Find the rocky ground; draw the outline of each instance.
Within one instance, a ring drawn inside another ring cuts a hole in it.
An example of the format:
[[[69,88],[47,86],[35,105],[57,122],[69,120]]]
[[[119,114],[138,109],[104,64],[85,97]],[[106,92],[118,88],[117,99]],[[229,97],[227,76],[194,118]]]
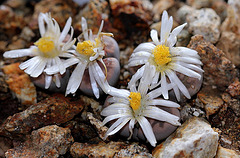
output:
[[[81,0],[38,0],[34,1],[26,0],[7,0],[0,5],[0,119],[0,157],[164,157],[197,157],[236,158],[240,157],[240,84],[239,80],[240,60],[240,1],[232,0],[227,1],[219,0],[189,0],[185,1],[171,0],[93,0],[89,2]],[[81,32],[81,17],[84,16],[93,32],[97,32],[102,19],[104,19],[104,32],[112,32],[120,48],[120,64],[121,68],[119,80],[115,87],[120,88],[125,88],[132,75],[127,65],[129,57],[138,44],[150,40],[149,33],[151,29],[160,30],[161,22],[161,15],[164,9],[174,18],[174,27],[185,22],[189,23],[178,37],[177,46],[184,46],[198,51],[203,63],[203,83],[200,91],[189,100],[182,101],[180,110],[182,126],[165,140],[158,142],[158,146],[154,148],[145,142],[137,142],[133,140],[127,140],[116,135],[102,141],[108,127],[101,124],[103,119],[100,113],[106,97],[104,94],[99,100],[85,95],[79,91],[75,96],[64,96],[64,91],[55,89],[45,90],[35,86],[32,79],[18,68],[19,63],[25,61],[27,57],[12,59],[3,59],[3,53],[9,50],[27,48],[40,38],[37,21],[39,12],[51,12],[52,17],[56,19],[62,29],[70,15],[73,19],[74,35],[78,36]]]

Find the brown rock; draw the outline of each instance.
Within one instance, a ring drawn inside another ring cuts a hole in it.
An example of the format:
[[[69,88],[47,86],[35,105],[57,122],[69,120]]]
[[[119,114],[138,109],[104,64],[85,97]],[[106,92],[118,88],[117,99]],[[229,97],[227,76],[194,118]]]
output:
[[[79,143],[75,142],[71,147],[70,151],[72,156],[75,157],[85,157],[83,156],[90,157],[128,157],[126,158],[135,157],[152,157],[151,154],[148,153],[147,149],[135,143],[127,144],[129,143],[119,142],[111,142],[107,143],[100,141],[95,142],[90,144],[84,143]]]
[[[157,0],[153,7],[153,10],[152,11],[154,15],[153,19],[155,20],[153,21],[160,21],[160,16],[163,12],[163,11],[168,9],[172,7],[174,5],[175,1],[173,0],[159,0],[158,2]]]
[[[187,5],[193,6],[192,7],[197,9],[204,8],[210,8],[212,1],[213,0],[187,0]]]
[[[68,122],[63,125],[64,128],[69,128],[71,131],[71,133],[73,137],[75,142],[85,142],[89,141],[89,140],[94,138],[97,137],[97,133],[96,132],[93,128],[93,127],[85,123],[81,122],[81,120],[77,118]]]
[[[52,18],[54,18],[58,23],[61,28],[63,28],[64,27],[66,22],[69,17],[73,17],[73,16],[76,12],[76,4],[71,1],[55,0],[42,0],[35,5],[34,12],[32,18],[32,19],[29,25],[31,29],[37,29],[38,27],[38,17],[40,12],[44,13],[49,12],[51,13]]]
[[[197,36],[193,36],[188,46],[190,48],[196,50],[201,57],[201,60],[203,64],[204,76],[204,84],[206,85],[217,86],[219,90],[220,90],[224,91],[239,75],[238,71],[237,70],[232,62],[226,58],[226,56],[222,51],[218,49],[213,45],[209,42],[205,41],[201,35],[195,35]]]
[[[238,99],[232,98],[229,94],[225,93],[222,94],[222,99],[226,102],[227,106],[232,109],[237,116],[240,116],[240,105],[239,107],[240,103],[240,100]]]
[[[47,126],[42,128],[38,130],[33,131],[29,139],[28,139],[23,143],[22,144],[11,149],[6,152],[5,155],[8,158],[17,158],[15,157],[21,158],[46,157],[56,158],[66,153],[70,146],[73,142],[74,141],[72,136],[71,135],[71,131],[67,128],[62,128],[55,125],[51,125],[53,126]]]
[[[240,84],[239,80],[235,80],[232,84],[231,83],[227,89],[227,91],[232,97],[239,96],[240,96]]]
[[[104,24],[103,29],[104,32],[109,32],[113,33],[115,38],[121,36],[122,36],[123,33],[119,33],[118,30],[114,29],[112,25],[112,21],[111,23],[109,18],[110,12],[110,8],[107,1],[105,0],[92,0],[94,1],[90,1],[84,9],[80,10],[79,14],[75,17],[75,19],[76,23],[74,24],[73,25],[75,29],[76,30],[80,31],[82,30],[81,25],[81,17],[85,17],[87,19],[88,27],[89,28],[93,31],[93,34],[97,34],[102,20],[104,20]]]
[[[213,127],[219,128],[220,132],[221,130],[221,134],[220,136],[221,138],[219,142],[222,147],[227,148],[234,150],[240,150],[240,139],[239,134],[240,120],[239,116],[240,112],[240,106],[239,108],[240,102],[236,99],[232,99],[230,95],[227,93],[223,93],[222,96],[222,98],[224,101],[225,102],[223,106],[216,115],[211,115],[213,116],[209,117],[209,121]]]
[[[31,106],[24,111],[23,112],[17,113],[12,116],[8,117],[5,121],[0,127],[0,135],[9,136],[13,136],[24,135],[29,133],[34,129],[36,129],[47,125],[64,123],[70,120],[83,109],[83,104],[84,104],[82,100],[72,100],[69,98],[65,98],[64,95],[56,94],[51,97]]]
[[[1,21],[0,30],[1,35],[3,35],[3,34],[7,36],[6,40],[9,40],[9,37],[13,37],[11,36],[18,34],[21,29],[25,26],[26,26],[26,22],[24,20],[23,16],[19,15],[18,15],[9,7],[5,5],[1,5],[0,10],[0,17]]]
[[[221,22],[223,22],[227,16],[227,9],[225,9],[229,6],[228,5],[224,0],[213,0],[212,3],[211,8],[215,10],[215,11],[219,16],[221,20]]]
[[[216,158],[240,158],[240,155],[238,154],[233,150],[227,149],[220,146],[219,145],[217,153],[215,157]]]
[[[221,33],[221,36],[216,46],[220,49],[226,54],[227,58],[231,60],[234,65],[239,66],[240,64],[240,34],[239,36],[236,34],[232,32],[228,31],[225,31]]]
[[[9,86],[10,89],[16,96],[21,102],[22,104],[26,105],[30,105],[36,103],[36,91],[35,87],[31,81],[30,80],[29,76],[19,69],[19,64],[21,63],[13,63],[15,64],[8,65],[3,67],[3,71],[6,75],[7,77],[6,82]]]
[[[92,125],[93,125],[96,130],[98,134],[101,139],[104,139],[105,133],[107,132],[108,128],[105,126],[103,126],[102,122],[98,119],[94,117],[92,113],[88,112],[87,114],[87,118]]]
[[[215,114],[223,105],[224,104],[223,100],[222,100],[220,95],[219,92],[212,90],[206,87],[204,87],[197,95],[197,99],[198,103],[202,104],[202,105],[206,112],[207,118],[211,115]]]
[[[12,148],[12,140],[4,137],[0,137],[0,156],[1,158],[5,157],[5,153],[7,150]]]
[[[27,42],[22,39],[15,39],[17,40],[13,39],[16,37],[13,37],[11,44],[9,44],[7,48],[8,50],[21,49],[25,48],[26,44],[26,43]]]
[[[117,29],[121,34],[126,36],[128,38],[132,36],[138,34],[138,39],[140,34],[140,36],[148,36],[150,31],[149,24],[151,23],[152,19],[151,12],[145,8],[143,6],[143,1],[133,0],[109,0],[113,18],[113,27]]]
[[[220,28],[222,32],[226,31],[230,31],[238,35],[240,35],[240,28],[239,24],[240,20],[240,5],[239,1],[231,0],[229,0],[228,3],[229,4],[227,8],[227,16],[223,23],[222,22],[221,28]]]

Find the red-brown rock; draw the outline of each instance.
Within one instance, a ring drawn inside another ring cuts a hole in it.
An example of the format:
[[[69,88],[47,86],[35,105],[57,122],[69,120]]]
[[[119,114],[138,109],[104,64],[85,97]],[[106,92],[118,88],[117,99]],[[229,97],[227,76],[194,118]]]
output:
[[[201,35],[195,35],[197,36],[193,36],[188,46],[188,47],[197,51],[201,58],[202,64],[203,62],[204,78],[204,84],[206,85],[213,86],[217,86],[219,90],[220,90],[224,91],[239,75],[239,73],[232,62],[228,59],[227,58],[223,51],[222,51],[217,48],[212,44],[209,42],[205,41]]]
[[[13,116],[9,116],[5,121],[0,127],[0,135],[9,136],[17,136],[22,135],[29,134],[32,130],[40,128],[47,125],[64,123],[70,120],[83,109],[83,104],[84,104],[82,100],[72,100],[69,98],[65,98],[64,95],[57,94],[38,103],[31,106],[24,111],[19,113],[14,114]]]

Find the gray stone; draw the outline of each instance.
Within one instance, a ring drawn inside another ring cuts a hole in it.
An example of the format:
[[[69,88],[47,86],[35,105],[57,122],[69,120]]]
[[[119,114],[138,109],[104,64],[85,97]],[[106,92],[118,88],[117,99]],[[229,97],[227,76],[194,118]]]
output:
[[[220,36],[220,30],[219,32],[220,22],[220,18],[213,9],[207,8],[203,8],[205,9],[196,10],[192,12],[193,13],[187,15],[186,20],[189,26],[188,29],[188,31],[194,35],[199,34],[203,36],[206,40],[212,43],[216,43],[218,40]]]
[[[195,9],[187,5],[186,5],[182,6],[182,7],[178,9],[177,14],[177,18],[176,16],[177,21],[181,23],[185,23],[186,21],[186,17],[191,14],[195,11]]]
[[[216,154],[217,149],[218,145],[218,133],[214,131],[208,123],[203,119],[201,119],[197,117],[193,117],[187,121],[180,127],[179,127],[175,133],[174,133],[169,137],[161,144],[156,147],[153,152],[153,156],[156,158],[164,158],[168,157],[169,158],[182,157],[205,158],[205,157],[209,158],[213,158]]]

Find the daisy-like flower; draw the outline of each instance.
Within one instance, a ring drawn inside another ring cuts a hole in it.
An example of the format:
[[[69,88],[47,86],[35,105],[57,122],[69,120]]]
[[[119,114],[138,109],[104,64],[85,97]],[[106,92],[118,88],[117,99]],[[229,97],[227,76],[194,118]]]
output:
[[[116,133],[121,129],[128,123],[130,134],[129,139],[132,135],[135,124],[139,124],[145,136],[152,146],[155,146],[157,142],[151,125],[147,119],[148,118],[154,119],[160,121],[164,121],[176,126],[179,126],[180,124],[178,121],[180,118],[157,107],[158,106],[171,107],[178,108],[179,104],[171,101],[160,99],[156,99],[161,93],[161,89],[157,89],[150,92],[148,92],[148,88],[150,83],[149,78],[151,79],[154,75],[153,71],[147,71],[149,70],[153,70],[155,66],[146,63],[146,68],[142,74],[150,77],[148,78],[141,78],[139,85],[136,88],[135,85],[131,86],[130,91],[121,89],[116,89],[112,87],[109,93],[112,97],[108,99],[108,102],[113,103],[102,110],[101,115],[105,116],[107,117],[103,120],[103,124],[105,124],[112,120],[116,120],[111,126],[106,133],[105,138]]]
[[[82,17],[81,23],[82,27],[82,31],[83,33],[78,37],[78,41],[77,46],[73,46],[74,50],[70,52],[75,56],[65,61],[64,65],[66,68],[73,65],[77,64],[77,65],[72,74],[69,80],[66,91],[66,95],[72,93],[74,94],[80,86],[85,70],[88,69],[90,78],[90,80],[93,92],[97,99],[98,97],[99,99],[99,93],[98,84],[102,89],[106,94],[108,91],[110,86],[106,80],[106,76],[103,72],[99,65],[98,60],[105,68],[105,69],[107,73],[106,67],[103,61],[103,58],[105,55],[103,39],[102,40],[103,35],[110,36],[114,36],[110,33],[105,33],[101,32],[103,27],[103,21],[102,21],[98,32],[96,36],[92,35],[92,30],[87,28],[87,24],[86,19]],[[50,74],[56,73],[57,71],[55,68],[56,66],[46,70],[47,73]],[[81,39],[82,35],[84,39],[82,42]]]
[[[162,88],[162,93],[164,98],[169,99],[167,86],[168,82],[172,83],[174,92],[178,101],[180,101],[180,90],[187,98],[191,98],[190,94],[185,86],[180,80],[176,74],[178,72],[190,77],[196,78],[200,80],[202,76],[200,75],[203,71],[200,66],[202,63],[198,54],[197,51],[184,47],[173,47],[176,43],[177,39],[177,35],[179,34],[186,24],[186,23],[177,27],[171,32],[173,21],[172,17],[168,18],[168,15],[166,11],[164,11],[162,17],[162,23],[161,27],[160,40],[158,38],[158,34],[156,30],[151,30],[150,35],[153,41],[154,42],[143,43],[138,46],[133,52],[130,58],[128,66],[135,66],[142,65],[148,63],[156,67],[151,71],[154,71],[154,76],[149,89],[153,89],[159,86]],[[143,65],[134,75],[132,80],[129,84],[130,88],[133,83],[138,81],[141,77],[149,77],[143,75],[143,71],[147,68]]]
[[[72,40],[73,33],[73,29],[71,25],[72,20],[71,17],[67,20],[66,24],[62,32],[61,32],[58,24],[55,19],[51,18],[50,13],[40,13],[38,18],[38,22],[41,38],[37,41],[30,48],[26,49],[13,50],[5,52],[3,55],[6,58],[15,58],[27,56],[31,56],[32,58],[20,64],[19,67],[32,77],[37,77],[42,74],[45,69],[54,65],[56,65],[57,69],[60,74],[65,74],[66,69],[63,65],[63,63],[59,57],[69,57],[73,56],[67,52],[72,46],[76,39]],[[45,74],[45,89],[49,88],[53,76]],[[60,82],[58,74],[54,74],[56,85],[58,87],[60,87]],[[67,42],[63,42],[68,33],[71,27],[71,35]]]

